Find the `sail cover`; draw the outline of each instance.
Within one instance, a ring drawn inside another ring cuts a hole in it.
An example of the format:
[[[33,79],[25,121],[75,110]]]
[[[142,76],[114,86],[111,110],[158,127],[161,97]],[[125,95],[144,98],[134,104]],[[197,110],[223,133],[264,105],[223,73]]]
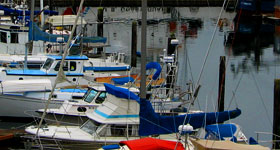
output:
[[[179,150],[183,150],[185,149],[182,143],[178,143],[174,141],[170,141],[158,139],[152,138],[143,138],[141,139],[132,140],[126,141],[122,141],[119,143],[121,146],[126,145],[128,146],[130,150],[165,150],[175,150],[173,149]],[[176,145],[177,143],[177,147]]]
[[[150,102],[151,101],[149,101],[145,99],[140,99],[140,118],[139,135],[141,136],[145,136],[157,134],[167,134],[174,133],[178,132],[178,127],[184,123],[185,117],[187,115],[169,116],[162,116],[158,114],[155,113]],[[236,110],[226,111],[220,112],[198,113],[192,114],[188,114],[186,119],[185,124],[190,124],[194,129],[203,127],[203,126],[212,124],[221,123],[230,119],[232,119],[240,115],[241,114],[241,110],[237,108]]]
[[[40,41],[38,40],[49,42],[58,42],[57,38],[62,36],[65,43],[68,41],[69,35],[61,34],[63,35],[55,34],[50,34],[41,30],[36,23],[33,24],[33,28],[32,29],[32,24],[30,21],[29,26],[29,38],[31,41],[32,37],[32,32],[33,34],[33,41]],[[106,43],[107,39],[108,38],[102,37],[83,37],[83,43]],[[79,38],[78,37],[77,42],[80,42],[81,38]]]
[[[233,137],[235,133],[237,130],[237,126],[234,124],[216,124],[214,125],[210,125],[206,126],[205,131],[207,132],[205,136],[205,140],[210,135],[215,137],[216,138],[220,140],[224,140],[224,138],[228,138],[229,136],[229,138]]]
[[[159,77],[162,69],[159,63],[157,62],[151,62],[147,64],[146,65],[146,70],[152,69],[156,69],[156,71],[153,76],[152,79],[155,80]]]
[[[119,98],[121,98],[135,100],[139,103],[140,102],[139,100],[140,98],[135,94],[127,89],[119,87],[117,87],[113,85],[106,83],[104,83],[105,88],[108,93],[113,95]]]

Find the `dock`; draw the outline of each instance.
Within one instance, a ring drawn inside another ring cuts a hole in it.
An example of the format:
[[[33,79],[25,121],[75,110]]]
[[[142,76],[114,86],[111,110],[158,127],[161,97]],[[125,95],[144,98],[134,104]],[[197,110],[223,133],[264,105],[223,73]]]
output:
[[[224,1],[225,0],[147,0],[147,3],[148,7],[211,7],[222,6]],[[101,0],[103,1],[97,0],[85,0],[84,5],[84,6],[91,7],[141,7],[141,0]],[[51,6],[58,7],[66,7],[73,6],[71,7],[78,6],[79,6],[80,0],[44,0],[44,4]],[[227,5],[228,7],[235,6],[237,0],[230,1],[228,0]],[[38,8],[40,4],[40,0],[35,0],[35,4]]]

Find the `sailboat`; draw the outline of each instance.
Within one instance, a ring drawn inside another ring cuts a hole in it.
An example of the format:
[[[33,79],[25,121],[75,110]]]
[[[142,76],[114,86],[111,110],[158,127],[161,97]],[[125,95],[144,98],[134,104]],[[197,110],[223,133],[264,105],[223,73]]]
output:
[[[91,147],[94,146],[99,146],[106,144],[114,144],[124,140],[131,139],[138,139],[146,135],[142,133],[138,134],[138,129],[142,128],[139,124],[141,120],[141,117],[139,117],[139,110],[143,109],[141,105],[140,98],[128,89],[117,87],[113,85],[104,83],[104,85],[108,93],[104,102],[90,113],[86,113],[89,120],[80,126],[59,126],[53,125],[45,126],[39,130],[37,126],[30,126],[25,129],[26,132],[30,134],[35,135],[38,129],[38,135],[42,141],[43,138],[47,141],[55,140],[53,141],[59,141],[62,143],[70,143],[71,146],[75,145],[76,146],[87,145]],[[210,119],[224,121],[228,120],[230,118],[234,118],[240,115],[240,110],[236,109],[238,110],[227,111],[219,113],[202,113],[192,114],[188,115],[189,123],[193,124],[195,128],[199,128],[204,125],[203,121],[205,116]],[[176,139],[172,131],[164,135],[160,135],[156,138],[172,140]],[[182,123],[175,123],[175,126],[172,126],[172,128],[166,130],[177,131],[178,126]],[[183,122],[185,115],[182,115],[179,122]],[[152,132],[156,129],[151,128],[147,126],[146,130],[151,130]],[[207,121],[206,124],[210,124],[215,123],[215,121]],[[168,123],[172,122],[177,120],[168,119]],[[146,105],[152,107],[150,102]],[[147,113],[151,113],[149,110]],[[151,114],[152,116],[155,114]],[[220,117],[216,117],[216,115]],[[68,131],[70,132],[63,132]]]

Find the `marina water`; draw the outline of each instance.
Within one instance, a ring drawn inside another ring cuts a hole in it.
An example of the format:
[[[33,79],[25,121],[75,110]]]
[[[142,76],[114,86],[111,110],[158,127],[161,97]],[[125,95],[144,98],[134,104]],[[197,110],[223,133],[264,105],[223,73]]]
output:
[[[182,90],[186,90],[188,81],[192,79],[194,85],[197,81],[199,76],[212,38],[213,36],[213,41],[210,48],[209,55],[205,64],[200,81],[201,87],[193,109],[200,109],[204,111],[215,111],[218,95],[218,76],[220,56],[226,56],[227,62],[225,96],[225,108],[226,110],[238,107],[242,110],[242,115],[231,122],[239,124],[247,137],[251,137],[257,138],[255,131],[272,133],[273,107],[273,93],[274,79],[279,78],[279,53],[277,53],[277,35],[274,31],[274,25],[267,25],[265,31],[254,31],[254,33],[258,32],[261,36],[249,38],[247,37],[238,37],[239,39],[234,46],[225,44],[225,32],[229,31],[233,29],[232,21],[235,16],[235,12],[223,12],[221,17],[224,21],[224,24],[218,28],[214,36],[213,35],[217,23],[217,19],[221,8],[219,7],[203,8],[195,7],[177,8],[169,10],[162,8],[150,8],[148,14],[148,19],[158,20],[162,19],[171,18],[175,19],[182,18],[178,20],[173,20],[174,24],[162,20],[157,23],[149,24],[147,34],[148,61],[159,61],[159,55],[163,54],[163,49],[167,47],[167,38],[173,33],[180,42],[178,49],[179,53],[178,85],[182,86]],[[105,48],[106,52],[120,51],[130,55],[131,39],[131,21],[142,17],[140,9],[132,8],[107,8],[104,14],[108,21],[115,21],[115,23],[104,24],[104,36],[108,38],[111,47]],[[97,8],[86,8],[85,20],[95,21],[97,13]],[[96,34],[96,23],[87,29],[87,34]],[[259,136],[260,140],[270,141],[272,137],[272,134]],[[140,51],[140,47],[141,25],[138,25],[138,46],[137,50]],[[23,124],[9,124],[8,127],[18,127]],[[259,143],[269,147],[272,143]],[[259,42],[260,46],[256,48],[256,40]],[[66,8],[58,8],[61,13]],[[250,30],[250,25],[246,26]],[[251,27],[255,27],[254,23]]]

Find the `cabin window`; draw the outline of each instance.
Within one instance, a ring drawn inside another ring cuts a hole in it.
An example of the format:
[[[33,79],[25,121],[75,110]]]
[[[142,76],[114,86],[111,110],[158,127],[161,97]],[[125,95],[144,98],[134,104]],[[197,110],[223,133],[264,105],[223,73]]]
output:
[[[94,90],[90,90],[84,99],[85,102],[91,103],[96,96],[98,92]]]
[[[129,137],[134,136],[138,136],[138,125],[110,125],[104,129],[104,131],[99,133],[100,136],[107,136],[122,137],[128,135]]]
[[[95,101],[97,104],[101,104],[105,99],[107,95],[107,92],[101,92],[99,96],[97,97]]]
[[[0,34],[1,38],[0,38],[2,43],[7,43],[7,33],[5,32],[0,32]]]
[[[76,69],[76,62],[70,61],[70,71],[75,71]]]
[[[68,61],[64,62],[63,69],[63,71],[68,71],[68,62],[66,62]],[[61,61],[59,61],[55,67],[54,70],[57,71],[59,70],[59,68]]]
[[[54,61],[53,59],[48,58],[44,64],[43,67],[43,69],[49,70],[49,69]]]
[[[91,135],[96,132],[97,129],[100,125],[100,123],[90,120],[89,120],[85,122],[81,127],[82,130],[90,134]]]
[[[18,33],[11,33],[11,43],[18,43]]]

